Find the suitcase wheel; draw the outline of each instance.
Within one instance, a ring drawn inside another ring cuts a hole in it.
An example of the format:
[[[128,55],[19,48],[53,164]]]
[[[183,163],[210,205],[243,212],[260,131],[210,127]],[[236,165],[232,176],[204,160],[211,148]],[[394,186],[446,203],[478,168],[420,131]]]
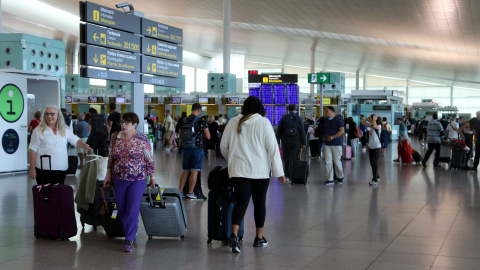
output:
[[[240,236],[239,239],[239,243],[243,243],[243,236]]]
[[[222,244],[225,246],[229,245],[228,244],[228,241],[226,240],[222,240]]]
[[[209,238],[207,241],[207,245],[212,245],[212,239]]]
[[[93,230],[96,231],[97,231],[97,226],[93,226]]]
[[[81,222],[83,229],[85,227],[85,223],[83,222]]]
[[[183,234],[181,237],[181,240],[184,240],[185,236]]]
[[[148,239],[152,239],[153,237],[154,236],[150,235],[149,234]]]

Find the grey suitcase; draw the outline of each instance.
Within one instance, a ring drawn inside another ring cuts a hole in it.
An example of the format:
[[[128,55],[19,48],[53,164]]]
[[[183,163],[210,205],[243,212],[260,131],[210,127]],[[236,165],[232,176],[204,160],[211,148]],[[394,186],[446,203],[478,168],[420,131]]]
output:
[[[172,193],[170,192],[162,196],[158,185],[156,189],[156,194],[152,194],[152,189],[148,188],[148,196],[143,196],[141,204],[140,211],[146,232],[150,239],[154,236],[175,237],[180,236],[183,240],[186,230],[186,219],[185,212],[183,208],[183,202],[175,195],[167,195]],[[156,200],[158,194],[160,200]]]

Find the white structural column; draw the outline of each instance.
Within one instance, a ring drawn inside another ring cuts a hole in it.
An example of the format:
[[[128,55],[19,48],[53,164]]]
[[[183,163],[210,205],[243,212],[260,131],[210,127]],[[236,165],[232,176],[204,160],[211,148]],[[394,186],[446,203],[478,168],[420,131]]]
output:
[[[367,76],[367,75],[362,76],[364,77],[363,84],[363,90],[366,90]]]
[[[356,79],[355,90],[360,90],[359,85],[360,82],[359,73],[360,75],[359,70],[357,70],[356,73]]]
[[[223,0],[223,72],[226,73],[230,73],[230,49],[231,51],[230,44],[230,31],[231,9],[231,1],[229,0]]]
[[[450,88],[450,106],[453,106],[453,95],[454,89],[453,84]]]
[[[406,87],[405,98],[405,102],[403,103],[408,104],[409,100],[409,90],[410,82],[408,79],[406,82]]]
[[[315,60],[316,56],[315,55],[316,49],[318,42],[318,38],[315,38],[312,45],[311,49],[310,66],[310,73],[315,73]],[[315,92],[315,86],[314,84],[310,84],[310,94],[314,94]]]
[[[132,112],[136,113],[139,118],[139,123],[137,127],[137,131],[142,132],[145,130],[143,128],[144,124],[144,84],[140,83],[132,83],[131,100],[131,108]]]
[[[2,1],[0,0],[0,33],[4,32],[3,31],[2,14],[2,7],[1,9],[2,5]]]

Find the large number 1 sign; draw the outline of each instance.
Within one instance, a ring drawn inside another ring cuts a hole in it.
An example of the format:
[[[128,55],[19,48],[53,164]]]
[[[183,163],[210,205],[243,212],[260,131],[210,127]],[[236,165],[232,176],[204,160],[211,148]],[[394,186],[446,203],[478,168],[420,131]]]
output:
[[[10,123],[13,123],[20,119],[23,113],[24,107],[24,100],[23,95],[19,88],[15,85],[11,84],[6,84],[0,91],[0,114],[4,120]]]

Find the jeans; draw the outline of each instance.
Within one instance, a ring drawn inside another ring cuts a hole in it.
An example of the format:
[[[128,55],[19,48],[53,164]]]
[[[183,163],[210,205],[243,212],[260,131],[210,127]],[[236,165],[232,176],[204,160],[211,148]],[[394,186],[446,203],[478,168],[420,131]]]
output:
[[[372,170],[372,179],[376,179],[375,180],[380,178],[378,172],[378,161],[380,157],[381,153],[381,148],[378,148],[374,149],[369,149],[369,155],[370,163]]]
[[[204,149],[183,149],[182,160],[182,169],[187,172],[192,171],[201,171],[204,157]]]
[[[356,155],[358,144],[358,138],[354,138],[356,139],[350,139],[350,143],[352,151],[352,157],[356,157]]]
[[[439,143],[428,143],[428,149],[422,161],[424,163],[426,163],[428,160],[434,149],[435,151],[435,157],[433,163],[434,166],[436,166],[439,164],[440,154],[440,150],[441,144]],[[478,163],[477,164],[478,166]]]
[[[326,164],[325,169],[326,167],[325,174],[326,180],[334,180],[334,169],[335,171],[335,175],[338,180],[343,180],[344,177],[342,161],[341,162],[342,152],[342,146],[325,145],[325,160]]]

